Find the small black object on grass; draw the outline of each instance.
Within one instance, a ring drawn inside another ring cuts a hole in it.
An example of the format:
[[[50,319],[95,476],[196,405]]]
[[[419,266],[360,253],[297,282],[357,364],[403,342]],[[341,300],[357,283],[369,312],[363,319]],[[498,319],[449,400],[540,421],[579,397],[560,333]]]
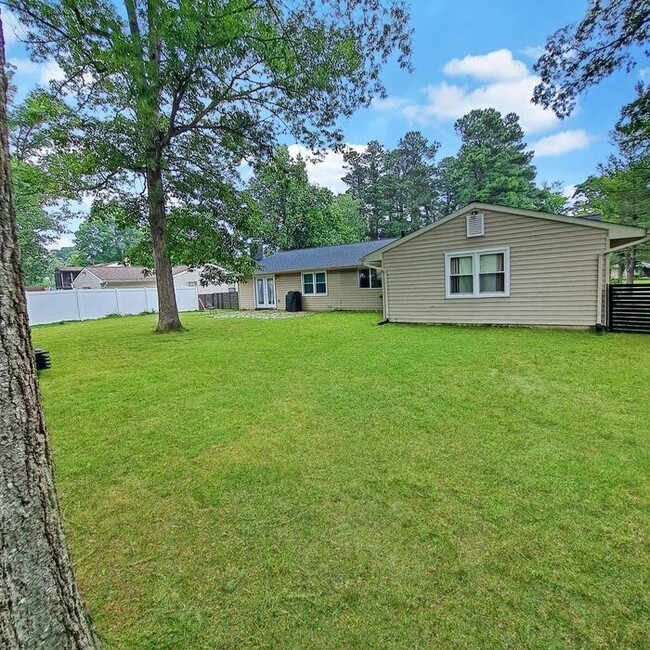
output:
[[[45,349],[36,348],[34,351],[35,355],[36,367],[38,371],[51,368],[51,363],[49,354]]]

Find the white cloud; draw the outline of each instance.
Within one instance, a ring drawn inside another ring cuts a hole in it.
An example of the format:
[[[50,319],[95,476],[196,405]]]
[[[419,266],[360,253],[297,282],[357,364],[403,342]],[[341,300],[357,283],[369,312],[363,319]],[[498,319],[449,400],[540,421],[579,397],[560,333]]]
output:
[[[74,237],[65,236],[61,236],[56,240],[47,245],[46,248],[49,250],[57,250],[63,247],[70,247],[75,245]]]
[[[398,109],[409,103],[408,100],[404,98],[398,97],[390,97],[386,98],[375,98],[372,100],[371,107],[378,110],[384,110],[388,111]]]
[[[539,80],[536,76],[530,75],[522,79],[490,83],[471,90],[460,86],[444,82],[426,87],[427,102],[423,104],[412,104],[402,109],[403,114],[413,121],[427,123],[433,118],[455,120],[475,109],[495,108],[503,114],[514,112],[519,116],[521,126],[526,132],[533,133],[548,130],[559,124],[559,120],[552,112],[530,102],[533,91]]]
[[[84,194],[80,203],[81,210],[83,211],[84,209],[89,212],[92,207],[93,203],[95,199],[95,196],[91,194]]]
[[[592,140],[591,136],[582,129],[579,130],[565,131],[542,138],[536,142],[530,144],[530,148],[535,151],[536,157],[547,156],[555,156],[564,154],[573,151],[584,149],[588,147]]]
[[[16,74],[30,75],[38,78],[41,83],[47,83],[52,80],[60,80],[64,78],[64,72],[56,62],[50,61],[38,63],[26,58],[12,58],[9,62],[16,67]]]
[[[316,162],[314,159],[314,154],[308,149],[301,145],[294,144],[287,147],[291,156],[295,157],[300,154],[306,161],[306,167],[309,179],[313,183],[328,188],[335,193],[342,193],[348,188],[341,179],[346,173],[343,166],[343,154],[335,151],[329,150],[323,153]],[[359,151],[365,150],[365,145],[348,144],[347,146]]]
[[[567,199],[571,200],[577,188],[577,185],[573,184],[572,184],[565,186],[563,190],[562,191],[562,195]]]
[[[650,67],[646,67],[639,70],[639,77],[644,83],[650,81]]]
[[[545,50],[544,46],[528,46],[521,49],[519,52],[530,58],[537,60],[544,54]]]
[[[240,163],[237,167],[237,171],[239,172],[241,178],[244,182],[248,182],[252,178],[253,174],[253,170],[249,163],[242,159]]]
[[[481,81],[498,81],[517,80],[528,77],[529,73],[525,64],[514,59],[511,51],[507,49],[501,49],[482,55],[468,55],[461,59],[454,59],[445,64],[443,71],[446,75],[453,76],[465,75]]]
[[[422,102],[413,101],[407,102],[402,98],[388,98],[372,104],[376,109],[398,111],[412,122],[427,124],[435,120],[453,121],[475,109],[495,108],[503,114],[514,112],[519,116],[522,128],[528,133],[537,133],[551,130],[559,125],[560,121],[553,112],[531,102],[535,87],[541,79],[532,73],[524,63],[514,58],[512,52],[505,48],[483,55],[471,55],[449,61],[443,68],[446,75],[463,75],[470,78],[469,83],[461,85],[447,81],[426,86],[423,90],[427,99]]]

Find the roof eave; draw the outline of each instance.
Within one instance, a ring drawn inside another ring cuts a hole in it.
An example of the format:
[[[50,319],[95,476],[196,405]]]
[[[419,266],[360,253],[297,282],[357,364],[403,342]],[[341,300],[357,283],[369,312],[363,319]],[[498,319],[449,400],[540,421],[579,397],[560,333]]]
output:
[[[646,230],[644,236],[639,237],[638,235],[633,237],[609,237],[609,243],[610,246],[608,252],[612,252],[633,246],[639,245],[649,240],[650,240],[650,231]]]
[[[253,275],[267,275],[272,274],[295,273],[314,271],[328,271],[333,270],[356,269],[364,265],[362,259],[359,263],[334,266],[314,266],[293,268],[289,269],[273,270],[256,270]]]

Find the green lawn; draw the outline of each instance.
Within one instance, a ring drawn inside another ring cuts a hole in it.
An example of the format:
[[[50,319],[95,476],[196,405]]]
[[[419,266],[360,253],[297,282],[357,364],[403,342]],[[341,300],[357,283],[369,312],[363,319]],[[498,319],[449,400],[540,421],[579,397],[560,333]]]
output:
[[[154,336],[152,315],[34,328],[34,343],[51,351],[53,367],[41,379],[65,521],[82,587],[102,637],[110,648],[223,648],[648,647],[650,643],[650,453],[650,337],[547,330],[376,325],[377,315],[332,313],[285,320],[212,319],[206,314],[184,314],[187,334]]]

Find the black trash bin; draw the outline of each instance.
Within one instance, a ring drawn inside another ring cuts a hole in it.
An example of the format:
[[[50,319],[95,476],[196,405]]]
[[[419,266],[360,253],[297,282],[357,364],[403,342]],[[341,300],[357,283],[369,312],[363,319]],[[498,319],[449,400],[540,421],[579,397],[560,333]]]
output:
[[[302,311],[301,297],[301,293],[298,291],[289,291],[286,295],[285,302],[286,312],[297,312]]]

